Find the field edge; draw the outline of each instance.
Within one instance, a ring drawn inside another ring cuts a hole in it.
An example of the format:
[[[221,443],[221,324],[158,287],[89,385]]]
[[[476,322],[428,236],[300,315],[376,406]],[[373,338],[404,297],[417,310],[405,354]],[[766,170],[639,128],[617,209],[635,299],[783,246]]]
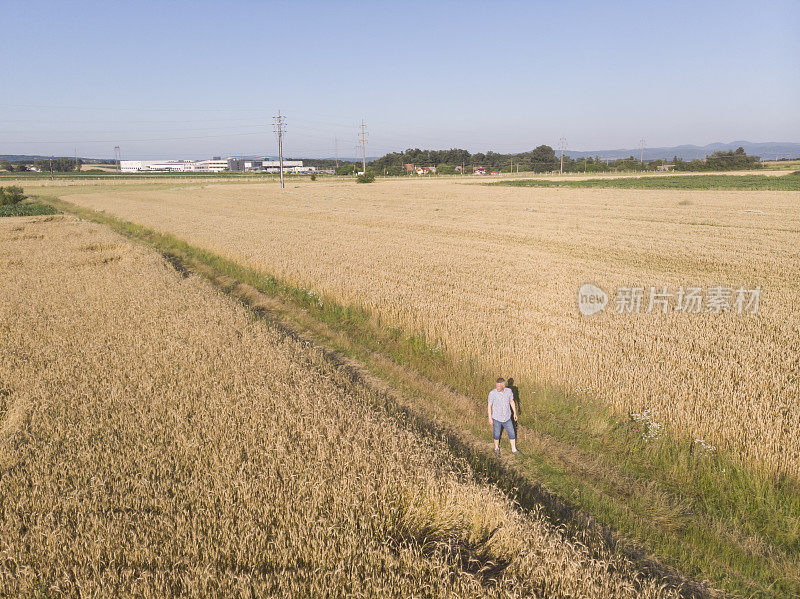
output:
[[[415,352],[416,360],[431,362],[432,367],[420,376],[420,372],[402,373],[409,366],[398,362],[393,354],[377,355],[375,349],[367,344],[357,347],[370,323],[368,316],[351,307],[329,306],[325,314],[312,313],[320,299],[307,291],[292,287],[274,278],[190,245],[176,238],[104,213],[84,208],[53,198],[41,199],[81,218],[109,225],[113,230],[159,251],[176,269],[201,275],[289,334],[312,341],[325,350],[330,358],[351,372],[351,376],[381,390],[388,402],[386,408],[393,412],[401,412],[420,432],[445,436],[456,454],[467,458],[485,480],[499,486],[525,507],[541,502],[555,521],[574,527],[573,533],[586,535],[583,542],[602,542],[616,551],[621,551],[641,567],[642,571],[659,576],[697,595],[712,595],[715,591],[679,572],[680,560],[674,560],[674,546],[665,552],[671,565],[654,558],[641,545],[608,526],[578,505],[546,489],[539,480],[534,480],[517,466],[492,458],[488,445],[471,431],[460,430],[399,400],[400,395],[419,392],[420,385],[429,389],[441,388],[442,383],[437,376],[429,377],[430,372],[437,374],[444,365],[437,365],[438,357],[423,338],[407,338],[405,351]],[[765,589],[752,586],[745,579],[736,581],[728,590],[764,593]],[[485,374],[470,364],[472,382],[484,385]],[[704,570],[691,555],[688,561],[695,574]],[[424,382],[409,383],[413,377]],[[657,542],[654,553],[660,553]],[[330,326],[344,323],[344,327]]]

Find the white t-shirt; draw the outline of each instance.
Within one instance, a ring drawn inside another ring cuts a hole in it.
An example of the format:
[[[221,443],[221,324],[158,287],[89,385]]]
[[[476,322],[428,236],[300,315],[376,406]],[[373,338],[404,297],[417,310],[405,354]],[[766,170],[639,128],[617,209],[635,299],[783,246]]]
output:
[[[510,405],[510,401],[513,400],[513,393],[511,389],[506,388],[501,392],[494,388],[488,395],[488,402],[492,407],[492,418],[500,422],[506,422],[512,417],[512,413]]]

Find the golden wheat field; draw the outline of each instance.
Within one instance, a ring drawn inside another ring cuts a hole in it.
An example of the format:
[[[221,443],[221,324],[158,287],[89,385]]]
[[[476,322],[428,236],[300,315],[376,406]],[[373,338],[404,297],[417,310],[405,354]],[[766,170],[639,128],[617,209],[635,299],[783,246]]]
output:
[[[311,345],[287,338],[197,277],[182,277],[158,255],[99,226],[65,216],[0,219],[0,595],[7,596],[410,596],[472,597],[483,596],[647,597],[670,596],[653,581],[638,577],[625,562],[610,555],[594,555],[550,526],[538,513],[521,512],[496,490],[473,482],[467,464],[455,462],[439,440],[420,438],[380,410],[368,388],[352,381]],[[291,210],[272,205],[278,230],[290,235]],[[164,215],[205,214],[188,205],[185,212],[166,196]],[[241,240],[253,239],[251,227]]]
[[[726,449],[746,463],[795,476],[800,468],[800,275],[800,199],[796,192],[647,190],[489,187],[457,181],[381,181],[368,187],[342,182],[290,182],[283,192],[274,184],[200,184],[96,190],[64,189],[70,201],[164,231],[334,299],[366,305],[388,324],[423,333],[460,359],[474,360],[508,376],[566,387],[623,414],[648,412],[655,423]],[[762,289],[757,313],[709,313],[647,312],[649,289],[666,287],[675,296],[680,287]],[[589,318],[577,311],[577,291],[583,283],[595,283],[610,295],[608,309]],[[641,286],[645,294],[640,314],[615,313],[615,289]]]

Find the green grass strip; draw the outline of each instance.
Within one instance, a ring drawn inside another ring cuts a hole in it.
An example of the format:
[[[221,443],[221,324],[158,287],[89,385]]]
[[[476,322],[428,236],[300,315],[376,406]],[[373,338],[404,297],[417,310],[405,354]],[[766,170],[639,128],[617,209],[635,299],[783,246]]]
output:
[[[800,177],[792,175],[778,176],[754,175],[683,175],[679,176],[657,176],[569,180],[525,179],[493,182],[486,185],[521,187],[557,187],[590,188],[644,189],[710,190],[757,190],[780,191],[800,191]]]
[[[25,216],[48,215],[59,213],[51,204],[35,202],[21,202],[17,204],[7,205],[0,205],[0,217],[14,217]]]

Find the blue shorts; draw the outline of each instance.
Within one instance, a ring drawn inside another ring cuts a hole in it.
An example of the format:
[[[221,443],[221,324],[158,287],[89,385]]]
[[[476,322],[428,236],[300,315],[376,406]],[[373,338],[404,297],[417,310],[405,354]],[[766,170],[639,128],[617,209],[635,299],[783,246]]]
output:
[[[499,440],[501,436],[503,427],[505,429],[510,440],[514,440],[516,436],[512,420],[510,417],[506,422],[501,422],[497,420],[493,419],[493,437],[495,440]]]

